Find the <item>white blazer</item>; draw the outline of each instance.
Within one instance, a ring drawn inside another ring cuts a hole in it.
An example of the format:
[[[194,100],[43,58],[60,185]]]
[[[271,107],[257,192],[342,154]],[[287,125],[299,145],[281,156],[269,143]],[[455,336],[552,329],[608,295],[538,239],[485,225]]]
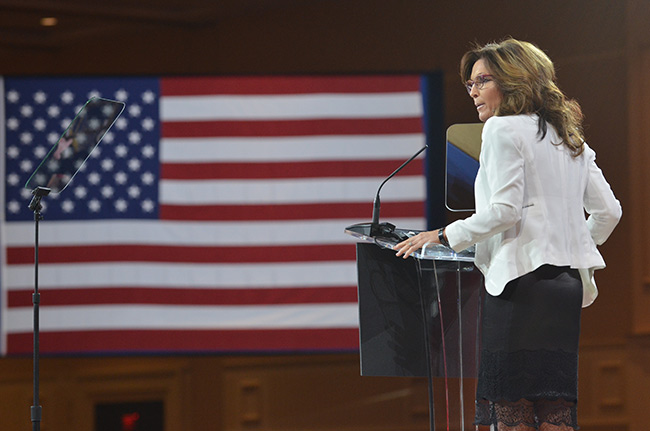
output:
[[[550,124],[544,140],[538,133],[537,115],[490,117],[483,127],[479,169],[475,184],[476,213],[468,218],[451,223],[445,231],[452,249],[460,251],[476,243],[475,263],[485,277],[486,290],[493,295],[500,295],[508,282],[547,264],[579,269],[583,284],[583,307],[590,305],[598,295],[593,275],[594,270],[604,268],[605,263],[596,246],[605,242],[620,219],[623,210],[595,161],[595,152],[585,144],[583,154],[574,158]]]

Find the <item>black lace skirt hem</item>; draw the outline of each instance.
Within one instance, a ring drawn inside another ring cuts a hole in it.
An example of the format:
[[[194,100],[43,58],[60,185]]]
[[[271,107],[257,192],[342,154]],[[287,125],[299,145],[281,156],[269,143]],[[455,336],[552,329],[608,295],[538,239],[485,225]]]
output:
[[[493,401],[504,400],[510,402],[515,402],[522,399],[533,401],[551,401],[560,399],[575,403],[578,397],[578,354],[559,350],[555,351],[541,349],[536,351],[524,350],[513,352],[491,352],[484,349],[481,353],[481,359],[476,398]]]
[[[476,411],[474,425],[487,426],[494,426],[494,429],[498,429],[498,423],[511,427],[522,425],[538,430],[544,424],[559,426],[565,425],[575,430],[579,429],[577,421],[577,404],[562,399],[548,400],[531,400],[523,399],[515,402],[500,400],[493,401],[481,400],[476,401]]]

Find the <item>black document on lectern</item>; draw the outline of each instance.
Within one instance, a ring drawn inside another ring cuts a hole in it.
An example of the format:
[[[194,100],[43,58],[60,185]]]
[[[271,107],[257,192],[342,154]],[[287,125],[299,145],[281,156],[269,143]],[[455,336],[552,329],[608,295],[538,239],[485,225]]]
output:
[[[430,350],[432,377],[472,377],[476,375],[479,308],[482,278],[472,263],[423,260],[397,258],[393,250],[381,248],[371,243],[357,243],[358,288],[360,336],[361,376],[427,376],[427,344]],[[425,337],[425,330],[428,330],[428,344]]]

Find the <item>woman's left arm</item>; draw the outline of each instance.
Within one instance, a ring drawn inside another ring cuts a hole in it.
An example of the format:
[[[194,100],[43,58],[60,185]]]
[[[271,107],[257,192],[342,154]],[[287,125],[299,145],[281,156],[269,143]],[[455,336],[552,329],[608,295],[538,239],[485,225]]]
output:
[[[622,215],[622,208],[619,201],[615,197],[611,188],[600,169],[595,162],[595,153],[588,146],[585,150],[589,159],[589,176],[583,202],[585,210],[589,215],[587,221],[587,225],[591,234],[592,238],[597,245],[603,244],[610,235],[618,223]]]

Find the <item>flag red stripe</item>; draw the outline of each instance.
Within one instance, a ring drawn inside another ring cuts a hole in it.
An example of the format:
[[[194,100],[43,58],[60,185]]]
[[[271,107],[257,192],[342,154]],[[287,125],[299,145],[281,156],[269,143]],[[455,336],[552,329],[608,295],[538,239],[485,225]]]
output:
[[[341,219],[347,219],[363,221],[372,217],[372,195],[367,202],[357,203],[292,204],[256,205],[181,205],[160,204],[160,218],[164,220],[209,221],[251,221]],[[403,202],[388,202],[382,203],[381,210],[382,219],[388,220],[392,218],[420,218],[424,216],[426,204],[422,201],[405,201]]]
[[[216,77],[167,78],[161,79],[161,97],[174,96],[215,95],[258,95],[291,94],[335,93],[375,93],[408,92],[419,91],[419,78],[415,76],[371,76],[349,77],[295,77]]]
[[[148,353],[181,352],[240,352],[307,351],[356,350],[359,346],[359,333],[357,328],[336,328],[334,329],[294,329],[272,330],[149,330],[41,332],[40,343],[40,352],[45,354],[72,353],[125,353],[129,352]],[[7,336],[7,354],[31,354],[33,343],[31,333],[14,333]]]
[[[339,161],[287,162],[261,163],[166,163],[161,166],[160,179],[188,180],[209,179],[259,179],[292,178],[350,177],[386,177],[404,162],[396,160],[343,160]],[[400,177],[411,175],[422,175],[424,163],[421,159],[413,161],[400,172]]]
[[[98,304],[154,304],[177,305],[248,305],[338,303],[357,303],[357,291],[355,286],[333,287],[329,286],[319,287],[259,289],[255,288],[237,289],[207,289],[161,288],[153,286],[151,288],[139,287],[92,287],[76,289],[50,288],[41,292],[41,306],[55,306],[85,305]],[[32,307],[32,290],[27,290],[7,292],[7,307]]]
[[[358,118],[350,119],[292,120],[250,121],[165,121],[161,123],[161,133],[163,138],[212,137],[294,136],[353,135],[377,135],[422,133],[422,119],[417,117],[362,119]]]
[[[190,263],[266,263],[355,260],[355,251],[353,247],[342,246],[342,244],[324,245],[249,246],[195,246],[112,244],[108,245],[60,246],[39,246],[39,264],[109,262],[167,262]],[[7,264],[28,264],[34,262],[33,247],[8,247],[7,252]]]

